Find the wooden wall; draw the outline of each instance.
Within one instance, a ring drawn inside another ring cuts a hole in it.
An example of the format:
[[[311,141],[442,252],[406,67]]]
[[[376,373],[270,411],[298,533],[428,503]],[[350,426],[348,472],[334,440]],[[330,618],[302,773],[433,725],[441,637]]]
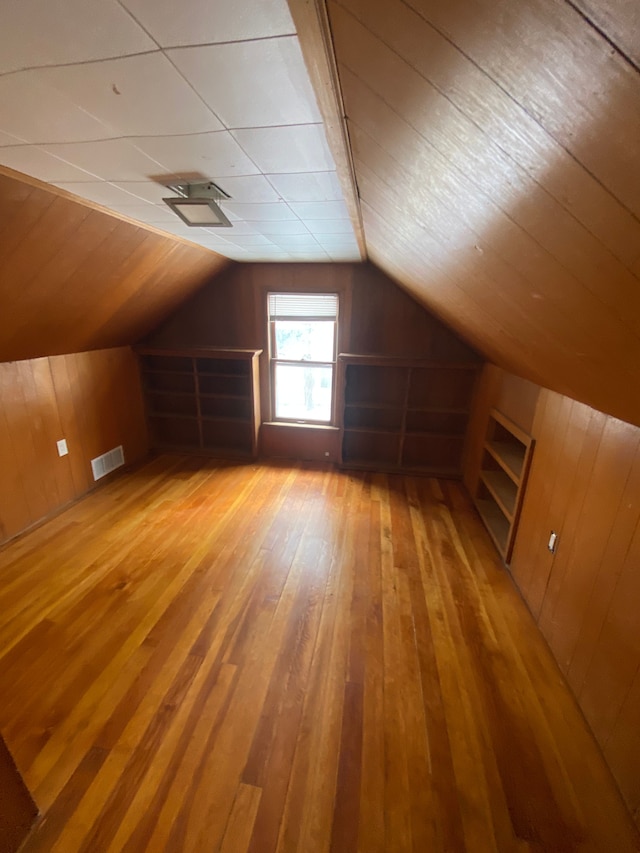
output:
[[[197,293],[145,339],[145,344],[156,346],[198,345],[266,348],[266,294],[270,291],[337,291],[341,296],[342,337],[339,347],[341,351],[451,360],[471,360],[480,358],[452,332],[403,291],[383,273],[371,264],[257,264],[234,265]]]
[[[314,459],[335,460],[340,456],[337,435],[331,435],[326,428],[316,429],[309,427],[293,441],[290,428],[268,424],[271,420],[269,394],[267,345],[266,294],[270,291],[326,291],[339,292],[341,317],[338,348],[341,352],[429,358],[435,360],[472,360],[480,358],[452,332],[431,315],[375,267],[369,264],[243,264],[233,266],[199,292],[145,340],[145,344],[169,348],[190,345],[261,348],[265,351],[261,359],[261,385],[262,419],[261,451],[264,456],[294,455]]]
[[[637,824],[640,820],[640,429],[557,393],[540,388],[491,366],[485,369],[476,414],[476,448],[480,439],[488,405],[496,406],[534,436],[536,445],[510,570],[552,650],[600,744]],[[465,481],[472,489],[476,475],[477,452],[469,454]],[[559,534],[555,555],[548,552],[547,541],[552,530]]]
[[[98,351],[0,364],[0,497],[0,542],[4,541],[87,492],[94,484],[89,460],[116,446],[123,444],[126,463],[132,463],[146,456],[148,446],[137,362],[129,346]],[[56,441],[66,437],[70,454],[58,457]]]
[[[211,277],[230,263],[227,259],[201,247],[135,223],[36,180],[0,166],[0,362],[130,344],[146,334]]]

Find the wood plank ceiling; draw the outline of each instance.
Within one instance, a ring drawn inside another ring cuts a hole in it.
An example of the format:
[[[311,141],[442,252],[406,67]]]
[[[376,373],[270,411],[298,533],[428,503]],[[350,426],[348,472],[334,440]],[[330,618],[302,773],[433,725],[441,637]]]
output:
[[[372,260],[495,362],[520,375],[631,422],[640,424],[640,165],[640,80],[637,49],[640,13],[638,3],[541,0],[329,0],[329,12],[358,183],[368,252]]]
[[[196,175],[225,148],[225,168],[207,176],[227,180],[234,196],[234,248],[223,249],[219,236],[207,233],[200,242],[235,259],[306,260],[356,258],[360,213],[369,258],[486,356],[508,370],[633,423],[640,424],[640,228],[640,145],[639,4],[612,0],[327,0],[340,89],[331,98],[332,58],[323,34],[324,0],[273,0],[243,0],[235,4],[136,0],[51,3],[29,0],[12,6],[0,33],[0,162],[25,170],[134,217],[160,218],[158,175]],[[109,266],[108,232],[124,234],[124,225],[90,213],[81,234],[104,222],[103,243],[95,231],[91,261],[56,251],[43,221],[19,250],[46,266],[19,276],[19,254],[11,262],[4,246],[1,282],[0,358],[16,358],[131,342],[184,297],[219,263],[179,246],[170,250],[157,233],[138,238],[157,255],[144,269]],[[222,82],[210,78],[229,45],[247,57],[223,66]],[[352,157],[361,210],[344,198]],[[344,102],[351,149],[339,154],[341,98]],[[186,87],[201,98],[192,110],[170,93]],[[248,55],[262,45],[274,49],[267,64],[254,63]],[[318,93],[316,105],[301,60],[303,53]],[[286,42],[297,57],[278,66]],[[307,156],[322,149],[321,162],[305,165]],[[297,136],[320,133],[318,147]],[[181,226],[158,222],[157,226],[181,235]],[[165,263],[161,246],[176,259],[175,267]]]
[[[202,247],[120,219],[92,206],[78,203],[62,191],[51,190],[39,181],[29,180],[0,167],[0,344],[0,362],[119,346],[139,340],[208,280],[232,262]]]

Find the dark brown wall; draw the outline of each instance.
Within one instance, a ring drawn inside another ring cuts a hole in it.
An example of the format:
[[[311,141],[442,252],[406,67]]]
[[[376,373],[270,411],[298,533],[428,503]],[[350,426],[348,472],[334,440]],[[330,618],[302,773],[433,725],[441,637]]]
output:
[[[484,409],[484,425],[488,406],[493,404],[535,437],[536,444],[510,570],[552,650],[600,744],[635,819],[640,823],[640,474],[640,429],[547,389],[541,389],[493,367],[487,367],[483,379],[484,394],[478,396],[478,406]],[[559,536],[555,555],[548,552],[547,543],[552,529]],[[467,484],[473,489],[475,471],[472,453],[467,468]],[[476,412],[476,438],[482,438],[481,416]]]
[[[0,167],[0,362],[132,344],[163,320],[180,303],[230,262],[208,250],[132,222],[39,181]]]
[[[0,853],[15,853],[25,838],[37,815],[37,809],[24,783],[2,738],[0,736]]]
[[[89,460],[116,446],[123,444],[127,464],[140,459],[148,452],[148,446],[137,362],[130,348],[125,347],[84,353],[0,364],[0,471],[0,543],[13,536],[88,491],[94,484]],[[67,438],[69,455],[58,457],[56,440]]]
[[[419,305],[371,264],[243,264],[233,266],[213,281],[177,310],[173,316],[146,338],[145,343],[154,346],[200,345],[266,348],[266,295],[268,291],[291,290],[324,290],[341,293],[341,313],[346,322],[340,347],[342,351],[451,360],[471,360],[477,357],[461,340]]]
[[[191,345],[259,348],[265,350],[261,360],[262,422],[271,421],[269,394],[266,322],[266,296],[269,291],[326,291],[339,293],[341,314],[339,351],[424,358],[451,361],[467,361],[479,358],[457,337],[371,264],[243,264],[232,267],[200,291],[144,342],[153,346],[175,347]],[[283,456],[336,461],[339,457],[339,437],[335,429],[307,427],[293,435],[295,428],[263,423],[261,430],[261,455],[266,456]]]

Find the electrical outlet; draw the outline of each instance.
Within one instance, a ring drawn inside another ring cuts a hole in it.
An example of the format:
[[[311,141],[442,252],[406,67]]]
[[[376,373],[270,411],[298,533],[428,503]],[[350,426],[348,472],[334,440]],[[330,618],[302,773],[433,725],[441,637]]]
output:
[[[548,541],[548,549],[551,553],[555,553],[558,538],[556,533],[552,530]]]
[[[58,454],[61,458],[69,453],[67,443],[65,439],[57,440],[57,445]]]
[[[330,455],[329,451],[325,451],[324,454],[325,457],[329,457]]]

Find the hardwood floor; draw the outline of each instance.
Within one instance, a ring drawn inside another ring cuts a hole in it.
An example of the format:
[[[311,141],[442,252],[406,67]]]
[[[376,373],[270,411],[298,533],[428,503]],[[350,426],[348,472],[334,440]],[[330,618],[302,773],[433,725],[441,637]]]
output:
[[[455,851],[617,851],[638,850],[638,838],[595,744],[551,656],[459,484],[420,478],[337,472],[331,468],[276,465],[215,466],[207,461],[166,455],[110,483],[46,525],[0,551],[0,728],[43,815],[22,853],[186,852],[257,853],[387,853]]]

